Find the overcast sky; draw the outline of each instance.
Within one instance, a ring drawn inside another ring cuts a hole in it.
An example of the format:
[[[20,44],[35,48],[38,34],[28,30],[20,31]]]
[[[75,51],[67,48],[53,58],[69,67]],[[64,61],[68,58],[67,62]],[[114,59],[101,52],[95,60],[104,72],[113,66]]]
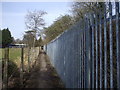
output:
[[[61,15],[69,14],[70,13],[69,9],[70,10],[71,3],[69,2],[2,2],[2,26],[0,26],[0,28],[9,28],[12,34],[12,35],[15,39],[20,38],[21,40],[24,33],[25,30],[26,32],[25,22],[24,24],[25,20],[24,22],[25,18],[25,14],[26,16],[28,9],[29,11],[38,10],[42,10],[47,12],[47,13],[44,17],[46,25],[46,26],[50,26],[53,22],[54,21]],[[1,6],[1,2],[0,4]]]

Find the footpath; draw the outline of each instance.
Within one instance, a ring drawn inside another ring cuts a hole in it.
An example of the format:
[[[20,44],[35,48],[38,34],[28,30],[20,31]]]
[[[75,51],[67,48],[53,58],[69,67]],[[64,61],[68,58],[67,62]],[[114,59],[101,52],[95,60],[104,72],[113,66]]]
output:
[[[33,70],[27,75],[30,75],[25,77],[29,78],[25,81],[24,86],[25,84],[24,88],[64,88],[64,86],[55,69],[51,64],[49,59],[45,52],[43,51],[41,51],[36,62],[36,65],[35,65]]]

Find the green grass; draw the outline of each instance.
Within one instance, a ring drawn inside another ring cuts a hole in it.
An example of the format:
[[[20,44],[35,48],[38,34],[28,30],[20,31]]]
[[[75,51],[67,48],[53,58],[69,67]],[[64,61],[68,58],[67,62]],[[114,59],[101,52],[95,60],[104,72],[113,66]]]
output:
[[[9,51],[9,59],[14,61],[15,60],[16,61],[19,57],[20,59],[21,53],[21,49],[19,48],[10,48]]]
[[[20,64],[21,50],[20,48],[9,48],[9,60],[15,63],[19,66]],[[4,58],[5,53],[5,49],[4,48],[0,48],[0,59],[1,61],[3,57]]]
[[[16,60],[18,56],[19,58],[21,54],[21,49],[19,48],[9,48],[9,59],[12,60]],[[4,58],[4,50],[6,49],[0,49],[0,59]]]
[[[21,59],[21,48],[9,48],[9,60],[13,62],[19,67],[20,67]],[[24,48],[24,65],[26,65],[27,67],[28,63],[28,48]],[[3,57],[4,59],[4,57],[5,53],[4,55],[5,51],[4,53],[5,49],[4,48],[0,48],[0,59],[1,61]],[[30,57],[32,61],[34,59],[34,55],[31,53],[33,53],[32,50],[30,54],[31,56]]]
[[[0,59],[4,58],[4,54],[2,53],[4,53],[4,49],[0,48]]]

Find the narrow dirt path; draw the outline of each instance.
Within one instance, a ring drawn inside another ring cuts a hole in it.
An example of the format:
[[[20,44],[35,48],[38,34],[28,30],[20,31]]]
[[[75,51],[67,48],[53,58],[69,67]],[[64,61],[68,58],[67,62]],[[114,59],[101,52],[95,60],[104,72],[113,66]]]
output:
[[[54,68],[51,64],[46,54],[44,53],[46,52],[41,52],[39,55],[37,62],[36,60],[36,65],[32,71],[31,71],[29,75],[30,75],[29,78],[25,83],[25,88],[64,88],[64,86],[62,82],[57,74],[56,70]]]

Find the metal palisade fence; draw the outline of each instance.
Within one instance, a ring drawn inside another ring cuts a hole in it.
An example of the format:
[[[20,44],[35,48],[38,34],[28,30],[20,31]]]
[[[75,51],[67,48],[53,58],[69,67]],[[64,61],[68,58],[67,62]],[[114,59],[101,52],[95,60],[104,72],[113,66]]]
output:
[[[51,62],[56,69],[59,75],[65,84],[66,88],[120,88],[120,19],[119,6],[120,8],[119,2],[115,2],[114,6],[110,1],[109,3],[109,11],[106,15],[106,8],[104,8],[104,14],[97,14],[99,15],[93,14],[89,14],[84,17],[84,19],[79,22],[75,25],[69,30],[66,31],[54,40],[48,44],[46,46],[46,51],[50,58]],[[116,15],[112,15],[113,11],[112,7],[115,7],[114,11]]]

